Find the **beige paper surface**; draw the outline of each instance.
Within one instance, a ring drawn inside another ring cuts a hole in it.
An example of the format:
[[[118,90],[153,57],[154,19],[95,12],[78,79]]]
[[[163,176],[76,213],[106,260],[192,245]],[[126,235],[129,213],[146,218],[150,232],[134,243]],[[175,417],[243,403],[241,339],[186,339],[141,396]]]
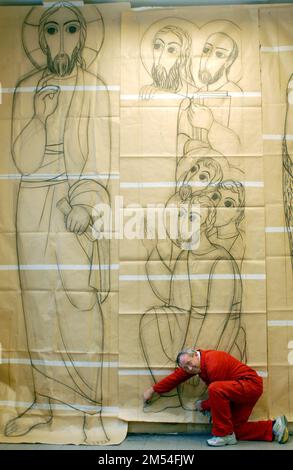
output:
[[[228,12],[223,8],[187,8],[124,13],[122,25],[121,156],[121,191],[125,205],[138,203],[146,209],[157,202],[167,209],[171,203],[182,204],[192,200],[206,208],[209,218],[201,222],[199,248],[189,252],[174,240],[124,240],[120,242],[119,327],[121,371],[119,380],[121,400],[120,416],[126,419],[174,422],[201,422],[204,418],[194,411],[194,400],[205,394],[205,387],[195,379],[143,409],[139,408],[137,397],[148,386],[157,381],[173,368],[177,352],[187,344],[205,348],[223,349],[250,363],[265,377],[267,368],[266,345],[265,222],[262,147],[261,88],[259,53],[258,11],[254,8],[236,8]],[[255,410],[256,416],[268,414],[262,404]],[[132,332],[131,338],[124,339],[128,331]],[[136,352],[129,358],[129,350]]]
[[[292,134],[293,130],[291,117],[290,78],[292,74],[292,30],[290,26],[293,16],[292,6],[285,6],[277,9],[263,8],[260,13],[261,35],[261,61],[263,81],[263,121],[264,145],[264,165],[266,208],[266,265],[267,277],[268,355],[269,391],[270,411],[272,415],[278,414],[281,409],[285,410],[291,421],[293,412],[292,363],[292,341],[293,337],[292,318],[293,301],[292,252],[292,142]]]
[[[118,343],[118,241],[93,239],[90,226],[94,223],[92,210],[96,203],[108,203],[118,193],[119,145],[120,29],[121,12],[129,7],[122,3],[114,9],[108,5],[78,7],[58,4],[52,7],[22,8],[1,8],[1,75],[2,95],[0,132],[1,136],[1,269],[0,273],[1,305],[0,322],[1,340],[1,383],[0,387],[1,441],[89,444],[117,444],[126,437],[128,422],[119,420],[118,383],[119,348]]]

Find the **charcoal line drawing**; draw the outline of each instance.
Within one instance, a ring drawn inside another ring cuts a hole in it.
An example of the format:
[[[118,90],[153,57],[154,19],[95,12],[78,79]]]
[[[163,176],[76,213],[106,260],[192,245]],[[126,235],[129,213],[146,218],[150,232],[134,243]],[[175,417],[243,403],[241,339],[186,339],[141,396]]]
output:
[[[179,217],[193,218],[194,205],[200,206],[200,245],[194,249],[192,245],[186,246],[191,240],[182,234],[177,239],[155,240],[149,250],[146,265],[146,270],[151,289],[161,304],[152,307],[143,314],[140,323],[140,343],[143,356],[154,382],[157,380],[152,369],[157,367],[158,361],[163,361],[162,367],[170,367],[175,363],[177,352],[189,344],[193,344],[204,349],[215,349],[224,350],[233,354],[241,360],[246,360],[246,334],[241,322],[242,292],[241,266],[244,254],[244,243],[239,226],[244,217],[245,198],[243,185],[238,181],[224,180],[224,175],[220,163],[210,157],[203,157],[195,160],[192,167],[180,177],[176,192],[167,201],[166,208],[171,204],[177,206]],[[158,412],[168,408],[182,407],[189,410],[194,408],[186,401],[184,389],[191,384],[179,386],[176,394],[171,392],[151,405],[145,407],[145,412]],[[205,392],[205,387],[195,378],[191,386],[196,387],[195,393],[200,396]],[[162,282],[155,276],[159,274],[171,277],[169,282]],[[219,280],[223,274],[225,281]],[[199,182],[203,183],[198,187]]]
[[[66,405],[80,414],[81,427],[86,443],[108,443],[109,436],[103,415],[103,400],[105,393],[107,367],[104,363],[104,307],[110,291],[110,251],[109,240],[96,240],[91,236],[92,209],[99,202],[110,204],[108,181],[111,165],[111,134],[109,98],[107,87],[103,80],[88,70],[97,57],[104,40],[104,22],[98,8],[82,9],[68,2],[59,2],[47,8],[32,7],[23,22],[23,48],[35,68],[17,83],[13,101],[12,122],[12,157],[21,177],[17,200],[16,228],[18,264],[36,266],[36,270],[19,270],[19,275],[28,349],[31,363],[33,403],[26,410],[6,423],[4,435],[12,437],[24,436],[36,427],[49,425],[54,418],[54,405]],[[33,87],[33,93],[22,92],[22,87]],[[44,274],[39,273],[38,266],[44,267]],[[57,367],[52,367],[51,361],[57,362]]]
[[[197,87],[194,80],[192,70],[192,52],[193,30],[197,29],[191,22],[177,18],[169,18],[162,21],[158,21],[150,26],[144,34],[141,41],[141,60],[153,81],[150,85],[145,85],[141,88],[140,93],[141,98],[147,100],[156,95],[154,94],[167,92],[185,96],[196,91]]]
[[[149,100],[158,94],[166,92],[176,94],[183,98],[179,103],[177,119],[177,129],[176,144],[177,164],[186,156],[232,156],[241,154],[241,140],[231,121],[231,110],[233,103],[234,95],[239,98],[243,91],[239,84],[242,72],[242,57],[241,30],[233,21],[223,20],[217,20],[211,21],[199,27],[190,21],[179,18],[165,18],[151,24],[142,35],[140,47],[140,59],[146,70],[153,80],[152,84],[141,86],[140,97],[144,100]],[[180,169],[176,168],[175,180],[181,173]]]
[[[201,34],[204,42],[200,53],[200,61],[198,73],[199,87],[199,91],[217,91],[222,90],[228,92],[242,92],[242,88],[238,85],[241,75],[241,30],[235,23],[225,20],[220,21],[212,21],[204,25],[201,29]]]
[[[200,239],[200,245],[196,247],[182,235],[176,239],[170,237],[165,240],[157,239],[143,244],[147,250],[146,271],[150,287],[159,304],[151,306],[142,316],[140,323],[140,344],[143,358],[155,383],[157,375],[153,371],[158,367],[173,367],[178,351],[189,345],[204,348],[226,350],[245,362],[247,351],[245,329],[241,321],[241,313],[243,289],[241,273],[245,252],[245,234],[243,228],[245,213],[245,190],[242,181],[245,173],[229,157],[241,154],[241,141],[234,127],[231,111],[234,104],[233,99],[241,97],[243,91],[239,83],[242,76],[242,51],[241,30],[238,25],[229,20],[213,20],[201,26],[188,27],[185,19],[167,18],[153,23],[144,33],[141,44],[141,59],[147,71],[152,74],[153,83],[141,88],[141,98],[148,100],[165,91],[178,94],[182,98],[178,105],[176,143],[175,190],[166,203],[166,211],[170,203],[177,205],[179,214],[184,213],[183,217],[192,219],[194,203],[201,207],[199,233],[194,237]],[[187,396],[203,396],[206,388],[195,378],[166,395],[163,400],[155,400],[151,405],[144,408],[145,412],[159,412],[168,408],[194,409]],[[147,41],[152,44],[152,52],[146,48]],[[182,83],[189,83],[190,87],[183,87]],[[184,64],[186,68],[180,69],[179,64]],[[169,281],[161,281],[166,275]],[[182,29],[185,35],[178,33]],[[181,207],[187,204],[189,209]],[[221,281],[222,274],[226,281]],[[184,61],[181,57],[190,58]]]
[[[285,219],[287,230],[292,267],[293,267],[293,231],[292,233],[293,222],[293,148],[292,141],[287,136],[293,133],[293,98],[292,100],[293,92],[293,73],[288,81],[286,97],[287,97],[287,107],[285,121],[285,125],[282,149],[283,189],[283,195]]]
[[[180,103],[177,126],[177,155],[179,159],[184,155],[199,154],[212,156],[219,155],[236,155],[240,153],[241,147],[240,139],[233,127],[231,120],[232,93],[238,93],[243,91],[235,82],[230,79],[230,74],[234,67],[239,70],[241,61],[241,48],[240,31],[236,24],[226,21],[213,21],[203,26],[200,30],[201,35],[205,36],[209,31],[209,36],[202,39],[203,44],[200,54],[200,58],[196,80],[199,85],[198,93],[192,97],[188,96]]]

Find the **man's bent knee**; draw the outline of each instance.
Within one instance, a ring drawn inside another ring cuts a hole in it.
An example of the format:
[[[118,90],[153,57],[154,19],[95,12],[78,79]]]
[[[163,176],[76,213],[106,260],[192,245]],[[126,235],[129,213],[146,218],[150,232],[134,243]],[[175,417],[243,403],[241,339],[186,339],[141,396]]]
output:
[[[212,382],[208,387],[208,391],[209,397],[214,396],[212,395],[217,395],[222,394],[223,391],[222,384],[221,382]]]

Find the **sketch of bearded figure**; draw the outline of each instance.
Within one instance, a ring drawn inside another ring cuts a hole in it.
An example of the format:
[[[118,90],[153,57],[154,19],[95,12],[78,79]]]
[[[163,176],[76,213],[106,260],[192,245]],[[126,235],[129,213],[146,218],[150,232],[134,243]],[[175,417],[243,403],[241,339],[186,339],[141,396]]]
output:
[[[12,121],[12,153],[15,164],[21,175],[16,219],[18,263],[31,268],[19,272],[28,348],[32,367],[34,401],[30,407],[6,424],[5,435],[13,437],[24,435],[37,426],[48,426],[52,419],[54,406],[64,404],[80,413],[85,441],[99,443],[109,440],[102,419],[103,389],[104,320],[102,306],[110,291],[109,266],[109,240],[94,240],[91,235],[92,211],[96,204],[110,202],[107,187],[110,168],[110,117],[108,92],[104,81],[88,71],[89,57],[95,58],[103,42],[104,26],[102,17],[96,8],[88,18],[77,7],[61,1],[48,8],[32,8],[24,21],[24,38],[27,30],[30,45],[25,38],[24,48],[35,69],[18,82],[14,95]],[[87,25],[95,23],[98,32],[96,50],[88,48]],[[22,91],[31,87],[35,91],[29,94]]]

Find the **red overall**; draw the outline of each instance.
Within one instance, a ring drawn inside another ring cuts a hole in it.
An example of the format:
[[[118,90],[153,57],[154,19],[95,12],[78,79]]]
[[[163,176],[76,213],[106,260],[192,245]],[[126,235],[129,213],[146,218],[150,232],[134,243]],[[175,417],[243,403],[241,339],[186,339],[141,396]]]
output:
[[[216,436],[224,436],[234,432],[238,440],[257,440],[272,441],[273,437],[272,428],[273,424],[272,420],[252,422],[247,422],[252,411],[263,390],[262,378],[252,369],[227,353],[222,351],[206,350],[199,350],[201,355],[200,362],[200,371],[199,376],[208,386],[209,399],[202,402],[202,408],[205,410],[211,409],[213,423],[212,434]],[[186,372],[181,368],[177,368],[174,372],[153,386],[155,392],[160,393],[168,392],[184,381],[188,380],[193,374]]]

